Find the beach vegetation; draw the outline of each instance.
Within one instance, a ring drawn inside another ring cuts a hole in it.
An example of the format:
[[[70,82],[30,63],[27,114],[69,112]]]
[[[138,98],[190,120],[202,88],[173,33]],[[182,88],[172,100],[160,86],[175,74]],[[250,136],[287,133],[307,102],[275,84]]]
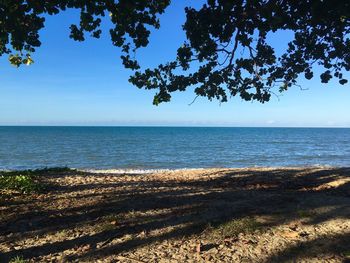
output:
[[[55,233],[55,235],[56,237],[60,239],[62,239],[68,236],[69,236],[69,232],[65,229],[62,230],[58,231]]]
[[[242,233],[243,234],[248,234],[262,229],[262,224],[255,219],[251,217],[245,217],[243,218],[239,218],[230,220],[221,224],[213,224],[208,226],[205,232],[209,233],[209,235],[213,237],[220,238],[235,237]]]
[[[0,190],[10,190],[15,191],[26,194],[28,193],[39,192],[43,189],[42,185],[38,182],[36,178],[31,172],[27,171],[28,172],[4,172],[0,173]]]
[[[342,254],[344,254],[345,258],[350,260],[350,250],[346,251]]]
[[[11,263],[25,263],[28,261],[26,260],[21,256],[17,256],[13,258],[8,262]]]
[[[65,173],[73,170],[67,167],[54,167],[52,168],[46,168],[31,170],[6,171],[0,171],[0,190],[7,191],[13,191],[25,194],[42,192],[45,188],[45,184],[39,180],[41,175],[58,174]]]

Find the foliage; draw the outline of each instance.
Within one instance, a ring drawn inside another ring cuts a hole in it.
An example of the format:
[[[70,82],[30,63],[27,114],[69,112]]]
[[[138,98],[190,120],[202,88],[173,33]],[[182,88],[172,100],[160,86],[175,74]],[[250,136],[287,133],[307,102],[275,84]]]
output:
[[[114,45],[122,48],[123,54],[121,58],[125,67],[136,71],[129,81],[140,88],[157,90],[153,104],[169,101],[173,92],[184,91],[189,87],[194,88],[196,95],[225,102],[229,97],[238,95],[245,100],[256,100],[263,103],[269,100],[276,87],[281,93],[296,84],[300,76],[310,79],[314,78],[315,66],[323,70],[319,77],[323,83],[327,83],[334,77],[343,85],[347,83],[343,73],[350,70],[350,2],[346,0],[333,1],[329,0],[284,1],[280,0],[255,1],[239,0],[232,1],[220,0],[209,0],[199,9],[186,7],[186,21],[183,28],[186,33],[187,40],[177,51],[177,56],[174,61],[159,65],[157,68],[141,71],[138,63],[131,55],[136,49],[147,45],[150,32],[149,27],[159,28],[158,15],[164,12],[165,8],[170,4],[170,0],[135,1],[123,0],[76,1],[70,0],[56,1],[23,0],[17,1],[5,0],[0,3],[0,55],[10,54],[10,62],[16,66],[33,63],[30,55],[40,44],[38,32],[44,25],[44,15],[54,15],[68,8],[80,9],[80,24],[71,26],[71,38],[78,41],[84,41],[86,32],[97,38],[101,35],[100,25],[102,17],[108,14],[114,26],[110,31],[111,38]],[[279,55],[269,43],[269,37],[282,31],[291,32],[292,39],[287,45],[287,49]]]
[[[42,188],[38,182],[36,182],[35,178],[32,174],[28,173],[14,172],[9,172],[5,173],[0,173],[0,190],[14,190],[23,193],[39,192]]]
[[[8,262],[11,263],[26,263],[27,261],[21,256],[17,256],[13,258]]]
[[[215,228],[215,232],[219,234],[220,234],[221,237],[229,237],[236,236],[241,233],[251,233],[261,228],[261,224],[260,224],[253,218],[243,218],[239,219],[235,219],[224,223]]]
[[[342,254],[344,254],[345,258],[350,259],[350,251],[346,251]]]
[[[206,4],[200,9],[186,8],[187,19],[184,26],[188,40],[177,50],[177,57],[175,61],[162,65],[155,69],[137,73],[131,78],[131,82],[140,88],[153,89],[159,90],[155,98],[154,104],[170,100],[172,91],[183,91],[190,86],[194,87],[197,96],[204,96],[210,99],[215,98],[223,102],[230,96],[240,95],[243,100],[256,100],[264,102],[269,100],[274,87],[278,86],[280,91],[286,90],[297,83],[298,77],[303,74],[307,80],[313,78],[314,65],[318,64],[324,71],[320,76],[322,82],[327,83],[333,76],[339,79],[340,85],[348,82],[343,77],[343,70],[350,71],[350,1],[245,1],[208,0]],[[282,54],[278,56],[275,50],[268,42],[268,36],[282,31],[293,32],[294,39],[288,43],[288,49]]]
[[[108,16],[114,26],[109,30],[113,45],[122,48],[123,53],[122,57],[125,67],[130,68],[138,68],[137,62],[132,60],[130,56],[130,52],[134,52],[137,48],[147,46],[150,33],[149,26],[159,28],[158,14],[162,13],[169,4],[171,0],[151,0],[147,1],[141,0],[121,0],[117,1],[111,0],[52,0],[48,1],[36,0],[2,0],[0,3],[0,56],[4,54],[9,54],[9,62],[17,67],[23,64],[30,65],[33,61],[30,55],[35,49],[41,45],[39,38],[39,30],[44,27],[45,19],[44,15],[55,15],[67,9],[76,9],[80,11],[80,21],[79,25],[72,24],[70,27],[70,38],[79,41],[84,41],[86,33],[90,33],[93,38],[99,38],[102,32],[100,28],[102,18]]]
[[[66,167],[53,167],[51,168],[46,168],[33,170],[5,171],[0,171],[0,190],[12,190],[17,191],[23,193],[30,193],[43,191],[45,187],[41,181],[40,183],[40,175],[52,175],[66,173],[74,171],[75,174],[79,174],[80,172],[70,168]]]

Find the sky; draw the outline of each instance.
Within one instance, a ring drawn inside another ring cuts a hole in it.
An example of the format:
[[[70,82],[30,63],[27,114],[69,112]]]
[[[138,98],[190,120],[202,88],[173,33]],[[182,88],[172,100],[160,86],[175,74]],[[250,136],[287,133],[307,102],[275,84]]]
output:
[[[55,16],[46,18],[46,27],[39,32],[42,44],[32,56],[35,62],[33,65],[16,68],[9,64],[6,57],[0,58],[0,125],[49,125],[126,126],[222,126],[277,127],[350,127],[350,84],[340,85],[335,80],[325,85],[317,77],[310,81],[300,80],[302,90],[295,87],[277,97],[273,96],[270,102],[264,104],[243,101],[238,97],[221,104],[217,101],[210,102],[205,98],[198,98],[195,103],[189,105],[196,95],[191,91],[174,93],[171,102],[154,106],[152,102],[155,91],[140,90],[127,82],[131,72],[122,67],[119,49],[112,46],[108,31],[109,25],[106,21],[103,26],[104,32],[100,39],[87,38],[86,42],[75,42],[69,38],[69,26],[80,18],[76,11],[67,11]],[[161,18],[161,30],[152,31],[149,46],[137,52],[137,58],[144,68],[153,67],[175,58],[177,49],[186,39],[181,27],[185,20],[184,9],[191,1],[173,1]],[[273,46],[281,50],[286,46],[288,36],[282,34],[271,39]]]

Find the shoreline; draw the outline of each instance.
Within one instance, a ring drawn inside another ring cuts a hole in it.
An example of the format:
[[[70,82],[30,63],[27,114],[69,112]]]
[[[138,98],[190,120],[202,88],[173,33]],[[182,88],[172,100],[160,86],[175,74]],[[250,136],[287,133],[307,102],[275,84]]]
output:
[[[190,171],[221,170],[235,170],[258,169],[314,169],[336,169],[349,168],[350,166],[331,165],[323,164],[314,164],[312,165],[300,165],[292,166],[294,165],[272,166],[248,166],[226,167],[201,167],[167,168],[109,168],[78,168],[63,166],[39,166],[35,168],[31,168],[15,169],[17,168],[12,169],[0,168],[0,172],[11,172],[32,171],[36,171],[56,169],[66,169],[68,170],[86,173],[107,174],[148,174],[152,173],[173,172]]]
[[[93,169],[89,169],[71,168],[74,170],[81,172],[86,172],[108,174],[144,174],[155,173],[172,172],[177,173],[175,172],[190,171],[201,171],[205,172],[207,170],[236,170],[259,169],[311,169],[315,168],[328,169],[334,169],[349,168],[344,166],[320,165],[306,165],[304,166],[256,166],[234,167],[209,167],[187,168],[163,168],[137,169],[129,168],[131,169],[123,168],[99,169],[100,168]]]
[[[145,174],[128,174],[98,173],[59,169],[43,170],[38,179],[49,186],[45,192],[26,195],[12,194],[0,195],[0,259],[5,262],[18,256],[30,262],[162,262],[283,262],[292,258],[300,262],[344,262],[350,258],[350,250],[348,246],[350,239],[350,168],[291,167],[275,168],[221,168],[169,171]]]

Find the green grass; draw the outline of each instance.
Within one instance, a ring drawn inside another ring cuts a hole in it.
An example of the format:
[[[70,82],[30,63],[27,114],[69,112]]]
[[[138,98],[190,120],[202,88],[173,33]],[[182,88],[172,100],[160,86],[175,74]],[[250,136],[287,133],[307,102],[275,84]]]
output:
[[[63,229],[64,230],[61,230],[57,232],[56,232],[55,236],[60,239],[66,238],[69,234],[67,230]]]
[[[348,251],[346,251],[343,253],[346,259],[350,259],[350,250]]]
[[[214,237],[218,237],[223,238],[228,237],[232,237],[236,236],[241,233],[247,234],[248,233],[252,233],[256,231],[261,229],[262,227],[261,223],[257,222],[256,219],[249,217],[246,218],[234,219],[219,225],[215,227],[210,227],[211,231],[210,232]]]
[[[21,256],[17,256],[13,258],[8,262],[11,263],[25,263],[28,261],[26,260]]]

